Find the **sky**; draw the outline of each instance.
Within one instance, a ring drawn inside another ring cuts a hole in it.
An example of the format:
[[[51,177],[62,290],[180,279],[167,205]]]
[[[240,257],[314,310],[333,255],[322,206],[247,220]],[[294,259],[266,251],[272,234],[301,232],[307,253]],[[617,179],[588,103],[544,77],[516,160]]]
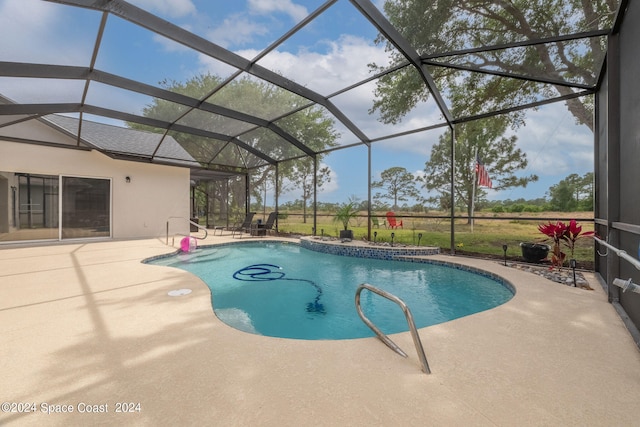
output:
[[[373,43],[378,32],[345,0],[340,0],[317,19],[257,63],[326,96],[369,76],[368,63],[386,64],[389,58],[384,46]],[[290,0],[132,0],[131,3],[244,57],[252,59],[324,2],[317,0],[294,1]],[[0,0],[0,59],[8,61],[31,62],[86,66],[90,61],[101,13],[37,0]],[[593,134],[587,127],[578,125],[563,103],[555,103],[527,113],[525,125],[517,130],[518,145],[526,154],[529,166],[517,175],[537,174],[541,180],[526,187],[499,191],[487,190],[489,200],[543,198],[550,187],[572,173],[582,175],[593,170]],[[184,81],[206,72],[228,77],[235,70],[224,64],[110,15],[95,65],[97,69],[155,85],[162,81]],[[440,114],[431,101],[423,102],[394,126],[382,124],[377,116],[370,114],[375,86],[371,83],[334,98],[333,102],[371,139],[440,122]],[[367,196],[367,150],[363,147],[336,151],[322,160],[331,170],[331,181],[324,185],[319,195],[320,201],[337,202],[355,196],[362,200]],[[379,180],[380,171],[399,165],[416,175],[422,172],[441,131],[432,131],[373,143],[372,155],[372,180]],[[77,102],[84,88],[84,83],[65,80],[45,82],[34,79],[0,79],[0,93],[19,102]],[[148,97],[110,88],[94,82],[90,87],[86,103],[138,114],[152,101]],[[342,134],[339,144],[344,145],[356,142],[356,138],[339,125],[338,129]],[[281,202],[296,199],[300,195],[294,191],[280,197]],[[91,120],[123,125],[116,121],[90,116]]]

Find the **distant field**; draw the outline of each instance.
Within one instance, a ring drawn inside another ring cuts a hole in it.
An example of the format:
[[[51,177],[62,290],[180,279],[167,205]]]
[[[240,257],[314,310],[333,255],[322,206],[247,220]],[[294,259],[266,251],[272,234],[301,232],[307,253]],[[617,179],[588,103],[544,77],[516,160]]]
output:
[[[521,255],[519,242],[543,242],[550,243],[543,234],[538,231],[538,224],[547,223],[550,217],[554,223],[557,218],[566,222],[572,218],[577,219],[584,231],[594,230],[593,214],[589,212],[563,213],[555,212],[529,213],[514,214],[510,213],[495,214],[491,212],[481,212],[476,214],[477,218],[472,229],[465,219],[456,219],[455,224],[455,245],[458,250],[471,253],[503,256],[503,244],[507,245],[507,256],[516,257]],[[396,215],[403,220],[403,228],[393,230],[383,227],[384,211],[373,215],[380,215],[380,228],[372,228],[371,240],[390,242],[392,231],[394,235],[394,242],[408,244],[417,244],[421,232],[420,245],[435,246],[445,249],[450,249],[450,219],[433,217],[446,214],[430,213],[428,218],[397,212]],[[301,212],[283,212],[283,217],[279,219],[279,228],[281,232],[309,235],[313,234],[313,217],[309,216],[305,224]],[[338,237],[342,224],[334,222],[331,214],[318,212],[316,234]],[[592,262],[594,258],[594,244],[591,238],[579,239],[574,257],[579,261]],[[367,238],[367,222],[366,213],[362,212],[362,216],[352,220],[349,229],[353,230],[355,239],[361,240]]]

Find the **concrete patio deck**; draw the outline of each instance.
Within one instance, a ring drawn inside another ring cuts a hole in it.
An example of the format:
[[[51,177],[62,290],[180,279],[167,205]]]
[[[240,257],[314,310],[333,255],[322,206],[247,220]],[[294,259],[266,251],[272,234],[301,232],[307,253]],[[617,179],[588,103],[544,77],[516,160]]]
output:
[[[514,299],[495,309],[419,330],[433,374],[422,374],[409,332],[392,337],[410,355],[407,360],[395,354],[374,338],[339,341],[301,341],[250,335],[230,328],[214,317],[209,290],[199,279],[183,271],[140,263],[145,258],[174,251],[160,239],[143,240],[91,242],[25,247],[0,247],[0,367],[0,402],[4,402],[0,414],[0,425],[31,426],[129,425],[322,426],[385,426],[389,425],[472,426],[634,426],[640,417],[640,352],[593,275],[587,274],[594,291],[571,288],[491,261],[438,255],[437,259],[475,266],[503,276],[518,289]],[[194,290],[189,296],[169,297],[167,292],[185,287]],[[209,236],[206,244],[229,241],[229,236]],[[46,414],[44,410],[71,411]]]

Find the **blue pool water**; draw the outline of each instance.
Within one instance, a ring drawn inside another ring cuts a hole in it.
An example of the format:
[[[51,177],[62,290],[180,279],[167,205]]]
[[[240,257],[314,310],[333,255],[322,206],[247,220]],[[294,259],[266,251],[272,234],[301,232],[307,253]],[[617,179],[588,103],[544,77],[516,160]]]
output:
[[[365,282],[396,295],[408,305],[418,328],[440,323],[496,307],[512,298],[513,294],[505,285],[491,278],[463,270],[436,264],[368,259],[325,254],[308,250],[297,245],[277,242],[251,242],[199,249],[194,252],[155,260],[150,263],[184,269],[198,276],[211,288],[213,311],[226,324],[243,331],[268,336],[302,339],[347,339],[374,336],[373,332],[364,324],[357,314],[354,301],[357,287]],[[409,330],[404,315],[396,304],[366,290],[360,295],[363,311],[386,335]]]

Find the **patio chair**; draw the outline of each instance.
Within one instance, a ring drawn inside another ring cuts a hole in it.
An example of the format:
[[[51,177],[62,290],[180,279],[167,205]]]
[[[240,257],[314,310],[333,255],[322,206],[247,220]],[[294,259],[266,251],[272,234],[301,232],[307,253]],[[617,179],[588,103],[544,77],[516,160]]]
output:
[[[378,228],[380,228],[380,222],[378,218],[379,217],[372,217],[372,226]],[[383,219],[382,224],[386,229],[387,227],[386,220],[384,220]]]
[[[397,227],[403,228],[403,221],[401,220],[398,222],[395,216],[395,212],[390,211],[386,213],[386,216],[388,224],[388,228],[395,229],[399,228]]]
[[[220,236],[222,236],[222,234],[226,227],[224,225],[220,225],[215,223],[214,224],[210,224],[208,227],[208,229],[213,229],[213,235],[216,235],[216,231],[220,231]],[[224,218],[220,218],[220,223],[223,223],[227,221],[222,219]]]
[[[273,230],[273,228],[277,215],[276,211],[270,213],[265,223],[261,223],[259,219],[257,223],[252,224],[251,228],[251,232],[250,232],[252,236],[266,236],[269,232]]]
[[[240,233],[240,237],[242,237],[242,233],[246,232],[250,234],[252,226],[252,222],[255,212],[250,212],[246,214],[245,219],[241,222],[236,222],[232,228],[232,237],[235,237],[235,235],[238,231]]]
[[[260,228],[265,230],[265,234],[270,232],[274,230],[273,229],[278,213],[274,211],[269,214],[269,215],[265,223],[265,224]]]

